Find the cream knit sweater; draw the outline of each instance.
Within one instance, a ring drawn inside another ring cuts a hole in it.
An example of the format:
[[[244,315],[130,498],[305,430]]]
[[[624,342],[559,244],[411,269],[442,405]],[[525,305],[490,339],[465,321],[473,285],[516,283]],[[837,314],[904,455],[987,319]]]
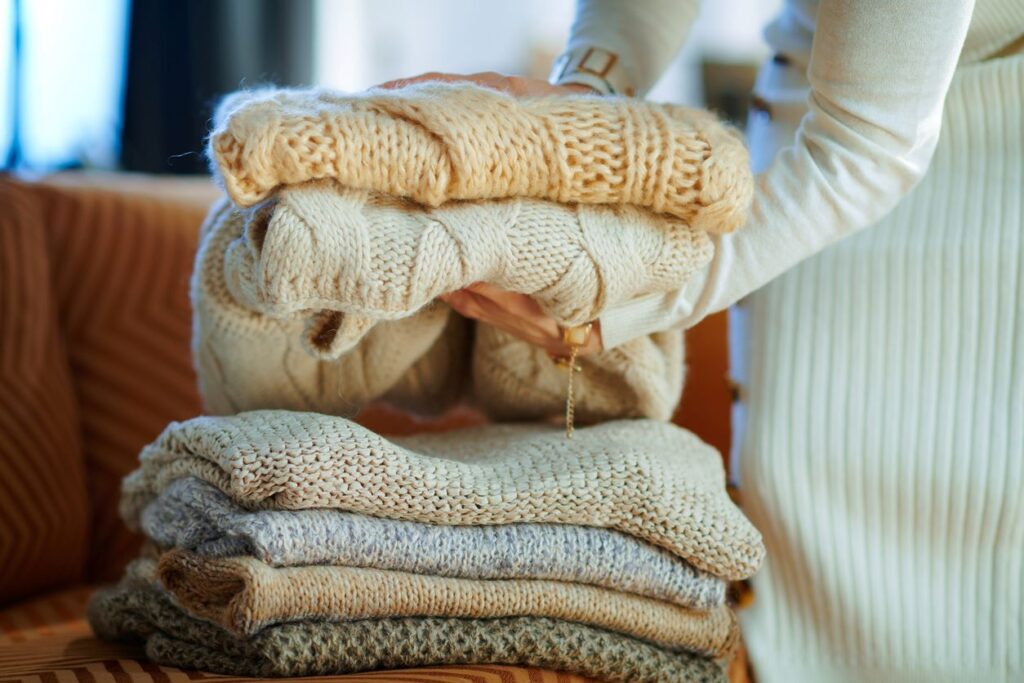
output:
[[[215,170],[232,199],[240,206],[252,206],[281,187],[331,177],[346,187],[406,198],[434,208],[449,200],[480,200],[516,197],[552,200],[561,203],[632,205],[683,219],[695,229],[728,233],[744,221],[753,189],[746,150],[740,137],[708,112],[679,106],[585,96],[518,98],[493,90],[466,84],[428,83],[392,91],[376,90],[353,96],[322,90],[271,90],[235,93],[224,101],[216,113],[208,151]]]
[[[581,623],[625,634],[668,649],[689,651],[717,658],[731,654],[739,637],[735,614],[726,605],[707,611],[691,610],[663,601],[576,583],[530,579],[490,580],[443,577],[379,569],[336,566],[271,567],[251,557],[209,558],[178,550],[161,555],[158,573],[161,582],[187,610],[242,636],[251,635],[270,625],[304,620],[351,621],[374,618],[419,617],[496,618],[522,616],[545,617]]]
[[[470,368],[476,401],[493,416],[503,419],[541,418],[560,413],[564,405],[566,375],[542,350],[485,325],[477,326],[470,367],[466,322],[432,299],[438,294],[483,278],[532,293],[558,317],[571,324],[593,319],[605,303],[624,300],[632,293],[671,288],[708,258],[706,235],[630,207],[565,207],[549,202],[515,200],[454,205],[434,210],[411,210],[383,199],[336,188],[304,187],[281,191],[275,205],[244,213],[223,202],[214,208],[203,231],[192,288],[196,324],[193,342],[200,384],[209,410],[219,414],[251,409],[281,408],[351,415],[370,400],[382,398],[419,411],[440,411],[461,395]],[[625,417],[670,418],[683,382],[683,338],[678,331],[650,335],[582,360],[577,385],[577,416],[584,422]]]
[[[660,422],[636,420],[612,422],[578,430],[572,441],[554,427],[535,425],[500,425],[389,440],[343,418],[285,411],[259,411],[221,418],[203,417],[172,425],[140,455],[140,467],[124,479],[120,512],[131,528],[138,528],[142,509],[171,482],[190,475],[209,481],[246,507],[292,509],[329,507],[391,518],[451,525],[525,523],[577,524],[615,529],[659,545],[713,575],[734,580],[752,575],[764,557],[760,534],[727,497],[720,455],[684,429]]]

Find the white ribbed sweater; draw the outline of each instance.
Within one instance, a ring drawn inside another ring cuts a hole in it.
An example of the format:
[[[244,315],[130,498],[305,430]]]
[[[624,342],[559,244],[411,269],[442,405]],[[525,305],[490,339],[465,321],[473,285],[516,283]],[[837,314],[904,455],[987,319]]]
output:
[[[818,681],[1000,682],[1024,680],[1024,199],[1024,56],[970,65],[1024,34],[1024,4],[1018,0],[979,0],[949,94],[936,156],[922,182],[884,221],[804,262],[750,297],[734,317],[734,367],[747,401],[737,413],[745,425],[739,461],[747,512],[764,534],[769,553],[766,566],[755,579],[756,603],[740,617],[759,683]],[[720,250],[706,280],[727,290],[738,263],[740,287],[754,285],[861,225],[846,222],[840,231],[830,220],[844,212],[808,205],[822,217],[819,236],[805,241],[784,220],[771,225],[779,247],[803,252],[747,258],[743,249]],[[758,83],[773,109],[773,122],[753,121],[751,154],[763,169],[780,146],[793,143],[800,115],[806,111],[807,82],[802,69],[767,66]],[[792,2],[769,38],[799,63],[807,63],[815,3]],[[731,300],[698,292],[702,302],[689,317],[671,306],[639,308],[617,319],[632,327],[619,338],[676,322],[689,323]],[[887,169],[871,156],[852,166],[828,165],[807,183],[837,182],[838,198],[849,183],[876,182]],[[923,5],[915,1],[896,9],[866,1],[846,7],[886,13],[878,31],[900,23],[900,14]],[[574,45],[584,44],[598,16],[615,3],[590,0],[591,16],[574,34]],[[910,46],[875,40],[880,65]],[[761,182],[761,219],[784,206],[762,192],[771,182]],[[609,22],[621,38],[636,24]],[[641,46],[642,64],[651,65],[650,47]],[[951,3],[941,2],[926,9],[940,15]],[[904,44],[922,37],[907,28]],[[771,235],[765,226],[754,226],[756,234]]]
[[[1024,228],[1024,55],[961,68],[948,95],[943,131],[932,166],[918,187],[885,220],[794,268],[734,309],[744,324],[735,327],[735,367],[748,401],[739,461],[746,511],[764,534],[769,553],[765,569],[755,578],[756,603],[744,616],[744,634],[761,683],[813,681],[1006,682],[1024,679]]]

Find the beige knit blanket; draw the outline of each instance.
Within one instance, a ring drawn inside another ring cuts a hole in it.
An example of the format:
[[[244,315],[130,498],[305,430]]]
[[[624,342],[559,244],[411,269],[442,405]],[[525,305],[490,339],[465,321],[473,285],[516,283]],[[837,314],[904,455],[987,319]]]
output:
[[[241,212],[225,201],[214,207],[203,230],[192,285],[195,324],[193,342],[199,381],[208,410],[219,415],[270,407],[353,416],[366,402],[380,398],[420,412],[439,412],[463,395],[469,376],[478,404],[498,419],[533,419],[559,414],[564,407],[566,373],[540,349],[485,325],[477,325],[471,348],[467,322],[431,298],[475,279],[498,260],[506,265],[492,273],[537,296],[539,301],[575,322],[590,319],[607,303],[671,286],[708,258],[706,236],[686,229],[661,230],[654,216],[625,207],[564,207],[548,202],[506,201],[453,206],[429,212],[399,210],[381,198],[353,205],[345,200],[351,193],[310,186],[281,192],[274,211]],[[683,378],[682,333],[678,330],[644,336],[580,361],[584,371],[577,376],[577,417],[584,422],[629,417],[669,418],[680,395]],[[530,223],[537,234],[513,249],[513,231],[503,232],[514,214],[516,224]],[[611,219],[624,214],[637,218],[620,225]],[[357,313],[343,313],[356,301],[363,302]],[[525,248],[518,257],[494,255]],[[374,223],[358,222],[368,210]]]
[[[429,83],[393,91],[375,90],[352,96],[320,89],[242,91],[226,99],[217,111],[208,149],[214,168],[232,199],[240,206],[250,206],[268,197],[280,187],[330,177],[349,188],[370,190],[436,207],[450,200],[478,200],[521,197],[568,203],[632,205],[675,216],[699,230],[726,233],[742,224],[753,193],[747,153],[739,135],[706,111],[630,99],[587,96],[517,98],[470,84]]]
[[[522,616],[545,617],[581,623],[629,635],[663,647],[719,657],[731,654],[739,636],[736,618],[728,607],[722,606],[709,611],[694,611],[663,601],[582,584],[543,580],[485,580],[432,576],[396,571],[338,566],[271,567],[252,557],[209,558],[176,549],[160,557],[159,579],[184,608],[239,635],[251,635],[272,624],[309,620],[348,621],[372,618],[419,617],[494,618]]]
[[[140,455],[140,467],[124,480],[120,512],[131,528],[139,529],[139,514],[158,492],[180,477],[192,475],[210,482],[248,508],[336,508],[377,516],[441,524],[557,523],[612,528],[661,546],[711,574],[728,580],[748,577],[756,571],[765,553],[759,533],[728,498],[720,455],[693,435],[673,425],[652,421],[617,421],[578,430],[574,439],[566,440],[560,429],[538,425],[491,425],[474,429],[388,440],[344,418],[306,413],[259,411],[228,417],[202,417],[171,425]]]

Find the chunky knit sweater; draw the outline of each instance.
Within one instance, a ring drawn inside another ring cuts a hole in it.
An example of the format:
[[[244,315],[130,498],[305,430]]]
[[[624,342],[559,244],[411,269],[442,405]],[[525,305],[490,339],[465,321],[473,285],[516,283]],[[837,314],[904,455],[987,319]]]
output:
[[[217,111],[208,149],[214,171],[238,206],[252,206],[282,186],[331,177],[346,187],[411,199],[423,205],[438,206],[449,200],[480,200],[513,197],[544,199],[565,203],[632,205],[680,218],[699,230],[729,232],[744,220],[753,189],[745,148],[739,136],[707,112],[674,105],[585,96],[520,98],[469,84],[430,83],[392,91],[376,90],[353,96],[318,89],[241,92],[227,98]]]
[[[377,569],[325,565],[274,568],[251,557],[209,558],[176,549],[159,558],[159,579],[185,609],[241,635],[251,635],[270,625],[303,620],[352,621],[371,618],[420,617],[492,618],[525,616],[548,617],[585,624],[625,634],[672,650],[684,650],[717,657],[731,654],[739,636],[734,613],[724,605],[709,611],[696,611],[654,599],[572,583],[534,579],[488,580],[441,577]]]
[[[560,524],[508,524],[492,526],[447,526],[388,519],[329,509],[248,511],[215,487],[191,476],[169,484],[141,513],[141,526],[146,535],[162,547],[186,549],[210,557],[251,555],[273,566],[345,565],[451,577],[483,579],[541,579],[591,585],[651,597],[694,609],[710,609],[724,604],[725,582],[698,570],[667,551],[612,530]]]
[[[224,274],[225,255],[230,245],[244,234],[244,216],[225,201],[214,206],[203,228],[191,285],[194,319],[193,350],[201,392],[208,411],[224,415],[260,408],[282,408],[353,416],[368,401],[384,397],[398,405],[423,411],[443,409],[461,395],[469,347],[466,322],[441,303],[429,305],[409,317],[375,324],[351,351],[330,362],[309,353],[303,341],[306,336],[304,319],[273,319],[240,305],[228,291]]]
[[[309,348],[332,359],[351,348],[375,321],[408,317],[440,295],[482,281],[531,296],[550,315],[564,325],[579,325],[596,318],[604,307],[654,292],[665,292],[677,287],[711,258],[711,243],[706,233],[690,229],[684,222],[625,205],[597,206],[522,199],[449,203],[435,209],[425,209],[388,195],[372,194],[326,181],[277,191],[273,202],[247,214],[244,233],[226,249],[224,271],[226,286],[236,301],[247,308],[280,319],[322,310],[341,312],[353,320],[330,335],[323,325],[312,325]]]
[[[135,563],[119,587],[99,591],[89,604],[88,617],[99,638],[145,643],[147,656],[161,664],[241,676],[278,676],[333,675],[381,669],[461,664],[502,664],[532,666],[565,671],[615,683],[724,683],[725,675],[715,661],[685,652],[671,652],[629,637],[572,622],[541,618],[465,619],[441,618],[372,619],[349,622],[308,621],[269,627],[250,638],[238,638],[212,623],[189,616],[152,580],[140,580],[131,574],[152,573],[144,561]]]
[[[208,411],[221,415],[256,409],[277,408],[353,416],[367,401],[382,398],[409,409],[427,413],[442,410],[463,395],[469,370],[468,357],[472,355],[472,386],[479,405],[498,419],[532,419],[558,414],[564,407],[566,374],[543,350],[486,325],[477,325],[471,351],[466,321],[442,304],[430,304],[404,318],[378,322],[333,311],[281,319],[268,317],[240,304],[228,289],[225,267],[230,249],[243,250],[249,217],[223,202],[212,211],[204,228],[192,283],[195,328],[193,347],[200,384]],[[683,378],[683,334],[674,331],[653,334],[579,360],[584,371],[577,376],[577,416],[583,422],[637,416],[668,420],[681,393]],[[341,340],[361,340],[345,353],[337,351]],[[307,244],[299,253],[312,252]]]
[[[574,440],[567,440],[558,428],[539,425],[492,425],[474,429],[388,440],[344,418],[282,411],[258,411],[230,417],[203,417],[171,424],[157,440],[142,451],[140,467],[124,480],[121,512],[130,526],[138,529],[142,508],[173,481],[191,475],[207,480],[246,507],[292,509],[330,507],[397,519],[455,525],[522,523],[557,523],[612,528],[659,545],[715,576],[738,580],[755,572],[764,555],[760,535],[727,497],[720,455],[690,433],[669,424],[652,421],[618,421],[578,430]]]

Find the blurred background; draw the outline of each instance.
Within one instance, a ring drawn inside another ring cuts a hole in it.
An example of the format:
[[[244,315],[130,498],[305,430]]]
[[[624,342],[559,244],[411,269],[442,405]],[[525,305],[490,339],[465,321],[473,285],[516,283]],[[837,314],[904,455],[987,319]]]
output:
[[[182,174],[204,173],[203,142],[213,104],[227,91],[263,84],[296,85],[315,84],[354,92],[387,80],[428,71],[471,72],[488,70],[544,77],[563,48],[573,14],[573,0],[131,0],[0,0],[0,158],[4,167],[26,176],[78,168]],[[701,15],[686,46],[651,94],[650,99],[711,106],[742,124],[756,67],[766,54],[760,30],[777,8],[779,0],[720,0],[702,3]]]

